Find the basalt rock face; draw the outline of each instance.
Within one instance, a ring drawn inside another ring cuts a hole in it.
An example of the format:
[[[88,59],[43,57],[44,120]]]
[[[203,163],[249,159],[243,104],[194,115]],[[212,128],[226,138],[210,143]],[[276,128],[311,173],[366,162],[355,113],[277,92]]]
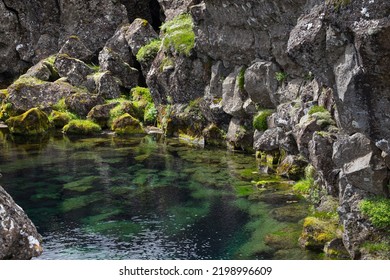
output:
[[[189,7],[181,6],[180,11],[187,9],[193,17],[196,44],[189,57],[180,56],[164,68],[161,62],[166,56],[161,50],[147,75],[147,82],[152,91],[155,102],[159,104],[180,103],[188,104],[191,100],[202,99],[202,111],[209,122],[216,122],[210,113],[219,105],[220,110],[227,116],[219,126],[225,130],[229,148],[247,150],[250,145],[257,151],[275,154],[281,152],[302,157],[303,161],[311,163],[316,169],[315,181],[321,191],[317,202],[320,208],[328,194],[339,199],[338,213],[344,232],[342,237],[344,245],[352,258],[370,258],[361,249],[365,241],[383,240],[382,236],[372,226],[368,218],[360,213],[359,202],[370,196],[388,196],[390,150],[389,139],[390,105],[388,64],[390,59],[390,21],[389,17],[390,5],[387,1],[368,1],[364,0],[347,2],[333,1],[231,1],[205,0],[191,2]],[[266,131],[256,131],[249,140],[247,135],[253,133],[250,123],[257,111],[268,108],[275,111],[267,120]],[[165,11],[180,3],[184,5],[187,1],[171,1],[170,5],[160,0]],[[182,65],[187,65],[194,70],[190,72]],[[191,81],[186,80],[185,76],[191,76]],[[199,63],[199,68],[195,67],[192,63]]]
[[[0,5],[0,48],[0,83],[5,80],[12,79],[23,72],[33,64],[52,54],[57,53],[70,36],[77,36],[94,53],[100,51],[107,41],[115,32],[120,25],[131,22],[138,17],[144,18],[154,23],[154,27],[158,28],[161,22],[160,8],[157,0],[142,1],[130,0],[117,1],[113,0],[92,0],[88,1],[78,0],[65,1],[61,0],[30,1],[16,0],[1,0]]]
[[[29,259],[41,255],[42,249],[40,244],[41,238],[32,222],[31,221],[24,212],[22,208],[18,206],[5,190],[0,185],[0,259]]]

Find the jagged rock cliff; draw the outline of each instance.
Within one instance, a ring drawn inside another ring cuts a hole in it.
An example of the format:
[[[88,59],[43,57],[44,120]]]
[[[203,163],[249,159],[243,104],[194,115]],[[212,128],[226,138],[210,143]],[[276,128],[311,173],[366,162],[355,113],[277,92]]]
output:
[[[121,91],[145,84],[149,87],[158,113],[159,123],[167,135],[188,135],[207,145],[224,145],[229,148],[257,152],[262,171],[273,172],[295,179],[304,175],[302,166],[309,165],[316,169],[310,194],[318,210],[331,212],[330,201],[337,200],[339,220],[343,235],[325,244],[328,249],[334,244],[343,244],[352,258],[372,258],[377,253],[369,252],[366,245],[373,242],[387,244],[388,225],[377,226],[366,212],[362,211],[362,201],[374,196],[388,197],[390,176],[390,75],[388,69],[390,57],[390,2],[383,0],[300,0],[296,1],[230,0],[202,0],[146,1],[141,4],[136,1],[47,1],[45,5],[31,1],[27,6],[18,1],[1,0],[0,5],[2,31],[0,39],[0,82],[18,74],[33,64],[37,64],[23,77],[34,77],[34,83],[23,84],[23,80],[10,86],[4,101],[13,105],[12,115],[21,114],[33,107],[39,107],[48,114],[53,110],[53,104],[63,98],[70,109],[84,117],[104,112],[104,100],[118,97]],[[55,90],[58,94],[50,96],[53,100],[41,100],[43,93]],[[58,52],[53,64],[41,59]],[[269,165],[269,158],[280,163],[277,169]],[[133,106],[127,106],[126,114],[135,115]],[[165,19],[169,21],[159,31],[156,27]],[[73,104],[90,104],[81,108],[71,108]],[[96,73],[90,63],[99,64],[100,68]],[[150,23],[138,19],[134,21],[135,16],[146,18]],[[308,221],[306,232],[314,228]],[[176,40],[177,33],[186,41]],[[101,118],[108,119],[107,112]]]

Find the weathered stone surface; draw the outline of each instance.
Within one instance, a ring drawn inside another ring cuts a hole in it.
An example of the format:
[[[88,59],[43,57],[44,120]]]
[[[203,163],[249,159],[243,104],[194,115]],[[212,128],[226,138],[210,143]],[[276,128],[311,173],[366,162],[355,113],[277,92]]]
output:
[[[318,123],[316,119],[311,117],[307,115],[303,116],[305,117],[302,117],[300,122],[294,129],[294,133],[298,147],[299,151],[307,158],[309,157],[309,153],[308,146],[309,143],[312,138],[314,132],[319,131],[321,130],[321,126]]]
[[[94,55],[92,51],[87,48],[85,44],[81,41],[79,37],[75,36],[70,36],[69,38],[62,47],[59,51],[58,54],[62,55],[60,54],[66,55],[70,57],[78,59],[84,62],[90,62],[92,59]]]
[[[81,117],[86,117],[90,110],[94,107],[98,105],[104,104],[104,100],[101,96],[97,95],[93,95],[89,93],[85,92],[79,92],[70,96],[65,99],[65,103],[68,109],[72,112]]]
[[[344,182],[349,184],[356,188],[360,189],[369,193],[379,195],[387,195],[388,171],[386,164],[381,156],[381,152],[368,137],[360,133],[357,133],[351,136],[343,138],[335,142],[333,149],[333,160],[337,167],[341,168],[341,175]]]
[[[166,17],[166,20],[169,20],[180,14],[184,12],[186,12],[188,7],[194,4],[198,4],[195,2],[199,2],[200,1],[188,0],[179,0],[181,1],[173,0],[175,1],[169,0],[158,0],[163,10]]]
[[[22,77],[8,88],[9,95],[6,99],[8,103],[11,103],[14,111],[20,114],[34,107],[38,107],[44,111],[47,112],[51,111],[52,106],[57,103],[60,99],[65,98],[77,92],[77,89],[68,83],[60,82],[50,83],[41,81],[37,79],[29,77]]]
[[[246,123],[240,119],[233,117],[230,122],[227,135],[226,136],[226,141],[229,149],[235,150],[236,149],[238,150],[251,151],[253,146],[253,129],[251,128],[251,124]]]
[[[70,57],[66,54],[62,54],[57,56],[54,64],[58,72],[61,77],[66,77],[68,82],[75,86],[80,86],[86,82],[88,74],[89,75],[95,71],[86,64],[80,60],[75,58]]]
[[[87,118],[98,124],[103,128],[105,128],[109,127],[110,111],[118,105],[119,105],[119,102],[112,102],[114,103],[98,105],[92,108],[89,113],[88,112]]]
[[[243,107],[246,100],[247,96],[244,92],[239,86],[237,81],[237,77],[240,71],[239,66],[233,72],[229,74],[223,82],[222,87],[222,105],[223,109],[226,113],[235,117],[241,117],[245,116],[245,112]]]
[[[96,92],[101,96],[106,99],[112,99],[119,98],[121,94],[120,85],[119,87],[120,82],[113,76],[112,76],[110,72],[100,72],[94,75],[94,81],[96,85]]]
[[[62,46],[70,36],[75,35],[79,37],[92,52],[95,52],[103,47],[106,42],[114,33],[118,26],[128,22],[126,8],[118,1],[93,0],[89,1],[78,0],[66,1],[47,0],[43,2],[34,0],[26,2],[22,0],[5,0],[0,2],[0,12],[2,20],[1,24],[3,33],[0,37],[0,45],[4,45],[0,50],[0,76],[4,73],[8,73],[14,75],[42,59],[57,52],[60,46]]]
[[[320,133],[315,131],[312,138],[309,143],[309,158],[311,163],[317,172],[317,175],[321,180],[328,194],[331,194],[337,197],[338,193],[337,178],[338,171],[334,164],[332,160],[333,148],[333,144],[336,140],[334,134],[324,132]]]
[[[107,41],[104,47],[105,51],[108,51],[116,54],[117,55],[119,60],[124,62],[131,66],[134,66],[134,61],[135,61],[130,47],[126,39],[126,33],[128,32],[130,25],[128,24],[123,26],[122,26],[116,30],[115,34]]]
[[[259,105],[262,108],[275,108],[276,105],[278,105],[273,95],[276,91],[278,87],[278,83],[275,76],[276,72],[280,71],[274,63],[266,61],[262,61],[258,60],[248,68],[245,72],[245,89],[252,101]]]
[[[34,257],[38,257],[42,253],[41,240],[42,239],[36,228],[20,206],[16,204],[6,191],[0,186],[0,241],[0,260],[9,259],[19,260],[26,259],[30,259]]]
[[[172,103],[187,103],[198,98],[203,97],[205,87],[208,82],[206,68],[204,63],[201,59],[195,58],[187,58],[182,56],[172,57],[166,57],[163,51],[160,51],[154,61],[151,69],[148,74],[146,81],[151,90],[153,99],[156,104],[167,104],[168,100]]]
[[[284,132],[280,127],[275,127],[277,128],[268,129],[263,133],[261,135],[254,143],[254,149],[258,151],[270,151],[279,150],[280,145],[280,141],[285,137],[285,133]]]
[[[133,55],[136,56],[138,52],[141,47],[148,44],[149,43],[154,39],[158,38],[158,34],[155,32],[153,28],[146,20],[142,19],[135,19],[128,27],[125,34],[125,37]]]
[[[117,53],[106,47],[99,53],[99,63],[101,71],[110,71],[112,75],[119,79],[123,87],[130,89],[138,84],[139,74],[138,70],[130,66],[127,62],[123,61],[121,55]]]
[[[27,76],[34,77],[40,80],[45,81],[49,81],[52,75],[52,72],[50,68],[45,61],[41,61],[35,65],[28,70],[25,75]]]

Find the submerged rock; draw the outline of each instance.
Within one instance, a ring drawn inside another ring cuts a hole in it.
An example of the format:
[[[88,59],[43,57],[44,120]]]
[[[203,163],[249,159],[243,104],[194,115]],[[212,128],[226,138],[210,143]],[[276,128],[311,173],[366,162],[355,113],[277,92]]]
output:
[[[16,204],[6,191],[0,186],[0,259],[13,259],[15,260],[30,259],[34,257],[38,257],[42,252],[41,242],[42,238],[38,233],[36,228],[20,206]]]

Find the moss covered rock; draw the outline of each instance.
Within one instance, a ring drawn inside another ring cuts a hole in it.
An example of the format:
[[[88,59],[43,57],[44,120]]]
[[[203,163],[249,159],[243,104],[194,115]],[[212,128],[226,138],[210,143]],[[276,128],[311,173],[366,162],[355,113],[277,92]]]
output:
[[[63,131],[65,134],[78,135],[92,135],[97,134],[101,132],[101,127],[97,124],[89,120],[73,120],[68,123],[68,124],[64,126]]]
[[[52,111],[49,117],[50,120],[52,124],[55,128],[62,128],[69,123],[72,118],[72,116],[71,114],[66,112]]]
[[[129,114],[127,113],[126,113],[114,120],[114,121],[112,125],[112,130],[119,134],[141,134],[145,133],[140,122]]]
[[[329,219],[323,219],[311,216],[305,218],[303,227],[304,228],[299,240],[302,247],[314,250],[323,250],[327,242],[329,242],[337,237],[336,234],[337,230],[338,222],[337,220]]]
[[[25,135],[35,135],[44,133],[49,130],[51,126],[48,117],[44,112],[37,108],[33,108],[18,116],[12,117],[7,120],[6,123],[8,125],[10,132],[14,134]]]

